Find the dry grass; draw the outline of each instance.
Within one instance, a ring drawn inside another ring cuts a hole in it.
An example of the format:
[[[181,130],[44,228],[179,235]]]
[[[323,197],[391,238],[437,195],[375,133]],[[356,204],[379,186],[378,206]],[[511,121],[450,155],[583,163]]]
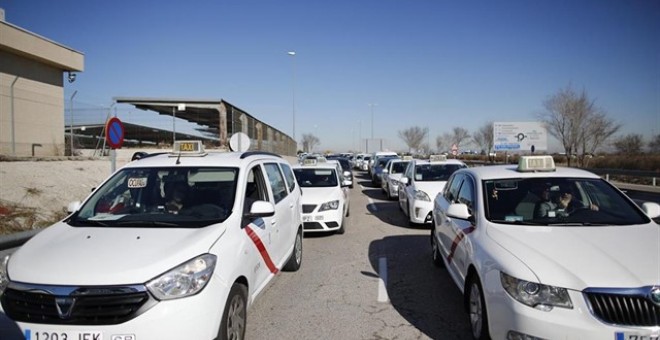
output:
[[[63,209],[60,211],[52,213],[45,213],[36,208],[22,206],[17,204],[4,201],[0,201],[0,235],[6,235],[27,230],[40,229],[51,225],[67,216],[69,214]]]

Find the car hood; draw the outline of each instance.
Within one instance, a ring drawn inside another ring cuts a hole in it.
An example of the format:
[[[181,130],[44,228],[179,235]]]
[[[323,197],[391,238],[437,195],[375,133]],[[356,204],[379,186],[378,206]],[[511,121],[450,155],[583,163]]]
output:
[[[340,199],[341,191],[336,187],[309,187],[305,188],[301,188],[303,192],[302,199],[303,204],[314,204],[318,205],[329,201],[336,200]]]
[[[425,182],[415,182],[416,189],[424,191],[429,197],[433,201],[437,195],[439,193],[443,190],[446,183],[446,181],[427,181]]]
[[[593,226],[589,227],[575,226],[555,226],[551,227],[535,226],[498,226],[489,229],[488,234],[497,243],[524,263],[537,277],[541,283],[572,289],[580,291],[588,287],[638,287],[657,284],[660,276],[660,243],[660,229],[657,224],[628,226]]]
[[[143,283],[198,255],[208,252],[211,246],[225,231],[225,225],[215,225],[202,228],[121,228],[99,227],[76,227],[60,222],[36,235],[12,255],[9,263],[8,272],[11,280],[28,283],[64,285],[97,285],[136,284]]]

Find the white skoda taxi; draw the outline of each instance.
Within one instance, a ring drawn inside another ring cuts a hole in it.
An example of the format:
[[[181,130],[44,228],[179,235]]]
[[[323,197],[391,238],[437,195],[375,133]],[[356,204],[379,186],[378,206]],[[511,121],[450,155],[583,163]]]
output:
[[[308,160],[301,165],[294,166],[293,171],[303,193],[302,197],[303,223],[305,232],[327,232],[332,231],[342,235],[345,231],[350,210],[349,185],[342,182],[341,177],[341,167],[337,162],[327,161],[323,157],[316,160]]]
[[[439,266],[444,266],[464,296],[474,339],[606,339],[623,340],[658,339],[660,332],[660,226],[651,219],[660,216],[660,204],[644,203],[640,207],[614,186],[590,172],[571,168],[555,167],[551,156],[522,156],[519,165],[488,166],[460,170],[454,173],[442,193],[434,201],[434,224],[431,235],[433,262]]]
[[[143,340],[154,339],[243,339],[246,325],[246,310],[280,270],[296,271],[301,265],[303,236],[301,194],[289,163],[277,155],[259,152],[205,152],[200,141],[179,141],[171,153],[145,155],[118,170],[107,179],[68,217],[36,235],[0,265],[0,288],[2,312],[15,321],[24,338],[32,340],[65,339]]]
[[[432,223],[432,218],[433,200],[437,194],[441,192],[452,173],[459,169],[466,168],[466,164],[459,160],[455,159],[448,159],[443,155],[432,155],[428,160],[412,160],[408,165],[403,175],[399,180],[398,197],[399,206],[408,218],[410,224],[421,224]]]

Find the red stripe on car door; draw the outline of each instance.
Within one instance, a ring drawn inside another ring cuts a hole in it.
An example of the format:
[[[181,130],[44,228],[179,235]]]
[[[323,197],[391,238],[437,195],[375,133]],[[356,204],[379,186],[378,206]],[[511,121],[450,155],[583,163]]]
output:
[[[257,248],[262,257],[270,272],[274,274],[278,272],[277,268],[272,261],[269,254],[259,236],[251,229],[249,225],[244,228],[244,229]]]
[[[458,245],[463,239],[467,234],[469,234],[475,230],[475,226],[472,226],[460,231],[459,232],[453,241],[450,252],[447,258],[449,264],[452,260],[456,249]]]

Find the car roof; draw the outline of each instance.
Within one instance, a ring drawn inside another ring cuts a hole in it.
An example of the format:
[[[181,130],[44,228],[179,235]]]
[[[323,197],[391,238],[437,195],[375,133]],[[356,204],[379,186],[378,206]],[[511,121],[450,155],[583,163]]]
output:
[[[416,159],[411,161],[415,161],[415,165],[426,164],[453,164],[466,165],[465,163],[457,159],[449,159],[442,161],[436,161],[432,162],[427,159]]]
[[[459,170],[455,173],[464,172],[468,172],[474,175],[477,180],[502,179],[512,178],[554,178],[563,177],[586,178],[592,178],[597,179],[601,177],[588,171],[580,169],[558,166],[555,171],[522,172],[518,171],[518,165],[514,164],[510,164],[508,165],[496,165],[468,168]]]

